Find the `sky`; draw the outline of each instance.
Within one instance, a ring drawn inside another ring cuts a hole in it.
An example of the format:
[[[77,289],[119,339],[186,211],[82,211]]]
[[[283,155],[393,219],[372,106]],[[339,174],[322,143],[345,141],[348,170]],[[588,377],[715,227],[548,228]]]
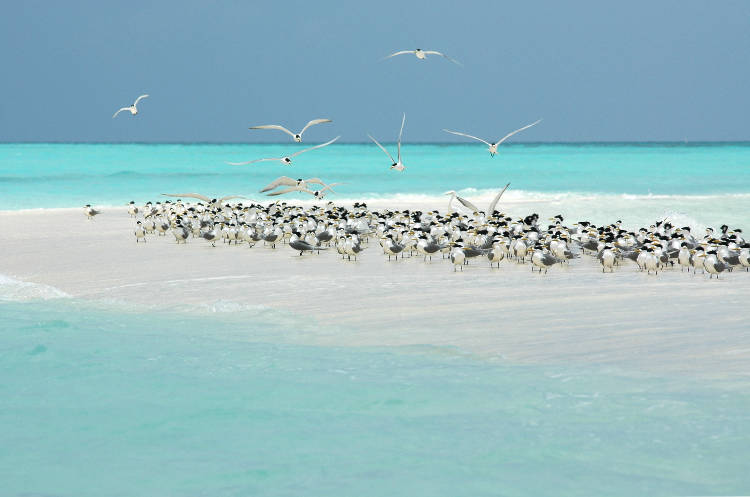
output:
[[[35,141],[128,142],[234,142],[285,141],[287,136],[271,131],[248,131],[248,126],[273,123],[299,129],[312,118],[331,118],[335,122],[311,129],[306,141],[321,142],[339,134],[346,142],[365,142],[368,133],[390,142],[398,133],[402,112],[406,114],[405,142],[446,142],[463,140],[441,131],[447,127],[492,140],[542,117],[542,123],[513,138],[517,141],[750,141],[750,1],[640,1],[618,2],[541,0],[530,2],[433,0],[429,2],[390,1],[209,1],[175,0],[112,2],[70,0],[63,2],[25,0],[5,3],[0,21],[0,142]],[[421,61],[410,55],[381,60],[391,52],[417,48],[439,50],[463,63],[461,68],[438,56]],[[112,120],[113,111],[131,103],[140,93],[148,93],[136,118],[124,113]]]

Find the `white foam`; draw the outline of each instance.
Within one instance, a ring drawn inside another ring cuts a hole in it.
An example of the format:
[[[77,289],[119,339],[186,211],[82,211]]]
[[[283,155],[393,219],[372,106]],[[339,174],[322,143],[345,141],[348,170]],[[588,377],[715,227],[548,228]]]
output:
[[[70,298],[70,295],[52,286],[43,284],[22,281],[5,275],[0,274],[0,301],[7,301],[20,302],[38,300],[46,300],[64,298]]]
[[[527,215],[535,211],[543,217],[561,214],[568,220],[586,220],[599,224],[622,220],[626,226],[639,227],[668,217],[674,225],[688,226],[700,230],[707,226],[717,226],[724,224],[750,231],[750,220],[744,213],[750,211],[750,193],[704,194],[687,195],[576,192],[545,192],[514,189],[511,187],[504,195],[498,205],[498,209],[512,216]],[[273,199],[255,196],[254,200],[243,200],[244,203],[258,202],[266,205],[278,201],[300,206],[323,205],[330,200],[336,205],[350,206],[356,202],[365,202],[369,208],[377,210],[389,209],[438,210],[445,213],[448,209],[448,196],[441,193],[403,193],[381,194],[376,193],[346,194],[332,195],[321,201],[292,195]],[[474,203],[481,209],[485,209],[503,185],[493,188],[485,189],[467,188],[460,190],[458,194]],[[0,211],[0,213],[28,214],[35,213],[70,211],[80,212],[80,208],[58,208],[12,211]],[[125,212],[123,206],[99,207],[108,212]]]
[[[256,305],[224,300],[218,300],[212,303],[205,303],[200,305],[199,308],[210,313],[234,313],[247,312],[261,314],[265,313],[276,312],[274,309],[266,305]]]

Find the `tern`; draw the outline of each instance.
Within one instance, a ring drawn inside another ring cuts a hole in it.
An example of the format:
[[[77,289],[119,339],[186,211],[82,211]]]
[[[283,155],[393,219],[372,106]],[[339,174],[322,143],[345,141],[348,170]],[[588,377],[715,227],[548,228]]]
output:
[[[90,204],[86,204],[86,206],[84,206],[84,212],[87,217],[89,220],[93,220],[95,216],[101,213],[102,212],[97,210],[93,208],[92,208]]]
[[[466,199],[457,195],[455,191],[452,190],[445,193],[447,195],[451,195],[448,206],[451,211],[451,205],[454,199],[456,200],[473,213],[481,212],[477,206]],[[496,195],[490,203],[486,212],[490,217],[495,211],[496,206],[502,196],[511,183],[507,183],[503,189]]]
[[[203,201],[209,204],[215,204],[222,205],[226,201],[232,199],[238,198],[243,199],[247,198],[239,195],[232,195],[226,196],[219,198],[210,198],[206,196],[196,193],[181,193],[173,194],[163,193],[162,196],[177,197],[182,197],[195,198]]]
[[[138,243],[142,238],[145,244],[146,240],[146,233],[141,221],[137,221],[137,224],[134,231],[134,234],[136,238],[136,242]]]
[[[368,137],[389,157],[392,162],[390,169],[394,169],[401,172],[405,169],[405,167],[402,162],[401,155],[401,142],[402,136],[405,120],[405,112],[403,115],[401,127],[397,143],[397,153],[398,161],[394,160],[388,151],[374,138],[368,134]]]
[[[260,193],[264,193],[275,189],[282,186],[294,187],[294,190],[287,190],[290,191],[303,191],[309,189],[309,184],[318,184],[322,186],[326,186],[324,182],[318,178],[312,178],[305,180],[300,178],[296,180],[286,176],[281,176],[260,190]]]
[[[716,275],[718,279],[720,273],[731,268],[729,265],[719,260],[717,255],[717,251],[712,250],[707,252],[705,259],[703,261],[703,265],[706,271],[709,272],[709,276],[711,279],[713,275]]]
[[[463,266],[465,262],[466,258],[465,253],[461,244],[462,240],[460,238],[452,245],[453,247],[450,253],[450,261],[454,266],[454,273],[460,267],[461,271],[463,271]]]
[[[128,205],[128,212],[131,217],[136,217],[139,212],[139,210],[134,201],[131,201]]]
[[[305,131],[311,126],[323,123],[328,123],[333,121],[329,119],[313,119],[307,123],[303,129],[297,134],[293,133],[286,128],[280,125],[263,125],[250,127],[249,129],[268,129],[279,130],[284,132],[288,134],[293,138],[295,142],[302,142],[302,136]]]
[[[490,155],[494,157],[497,152],[498,146],[504,142],[512,136],[541,122],[541,118],[535,122],[518,129],[506,135],[498,141],[494,143],[491,143],[485,140],[465,133],[454,131],[447,129],[442,130],[455,135],[467,137],[485,143],[488,147]]]
[[[438,55],[443,57],[457,65],[461,66],[461,64],[457,61],[440,52],[431,50],[423,50],[418,48],[414,50],[405,50],[399,51],[385,57],[383,60],[391,58],[395,56],[406,54],[413,54],[420,60],[426,60],[427,55]]]
[[[292,165],[292,158],[309,151],[327,146],[333,143],[341,137],[339,135],[333,139],[327,142],[311,147],[298,151],[288,156],[283,157],[279,158],[267,158],[257,159],[249,161],[239,163],[227,162],[227,164],[237,166],[241,165],[245,165],[258,162],[269,161],[278,161],[288,165]]]
[[[295,186],[273,192],[267,194],[267,196],[276,196],[297,191],[307,193],[313,195],[317,199],[321,199],[325,197],[327,191],[333,192],[332,187],[339,185],[344,183],[333,183],[329,185],[324,185],[324,188],[317,190],[313,190],[306,188],[301,189]]]
[[[289,242],[289,246],[294,250],[300,252],[301,257],[305,251],[312,252],[316,250],[321,250],[321,247],[316,247],[307,242],[302,239],[302,234],[296,231],[292,235]]]
[[[534,265],[539,269],[540,275],[543,268],[545,275],[548,270],[548,268],[562,261],[543,249],[542,245],[536,245],[534,248],[531,259],[532,263],[532,271],[534,271]]]
[[[115,118],[120,112],[128,111],[133,115],[137,115],[138,113],[137,105],[139,101],[150,96],[147,94],[139,96],[131,106],[124,107],[119,109],[111,118]]]

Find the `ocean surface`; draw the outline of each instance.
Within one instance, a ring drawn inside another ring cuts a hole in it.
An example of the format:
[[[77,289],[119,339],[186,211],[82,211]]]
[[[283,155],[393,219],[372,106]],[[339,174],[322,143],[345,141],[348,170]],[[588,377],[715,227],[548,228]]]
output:
[[[292,167],[267,161],[245,166],[229,166],[225,162],[287,155],[313,144],[0,144],[0,209],[13,209],[121,205],[133,200],[139,203],[160,198],[161,193],[199,192],[210,197],[237,194],[259,199],[258,190],[280,175],[304,178],[319,177],[326,182],[343,182],[328,199],[341,202],[374,199],[414,200],[442,206],[446,203],[445,190],[455,190],[477,202],[490,198],[507,182],[512,183],[505,200],[554,201],[561,211],[583,216],[591,208],[608,219],[633,209],[644,209],[643,216],[668,212],[700,216],[699,223],[747,222],[737,212],[750,212],[750,143],[606,144],[509,144],[493,159],[481,144],[404,144],[402,152],[407,169],[403,174],[388,170],[390,160],[373,144],[336,144],[295,157]],[[285,199],[307,198],[303,193]]]
[[[87,497],[301,495],[368,496],[691,495],[745,495],[750,487],[747,459],[750,436],[750,391],[686,378],[664,378],[575,365],[523,366],[477,359],[452,348],[428,346],[383,349],[318,347],[295,344],[286,327],[268,314],[249,309],[197,313],[190,309],[144,310],[117,304],[84,302],[63,298],[0,302],[3,326],[0,342],[0,478],[3,496]],[[40,295],[62,297],[42,288]]]
[[[322,347],[303,344],[296,334],[310,324],[268,309],[215,304],[200,308],[140,308],[127,303],[77,300],[54,288],[0,276],[0,495],[17,497],[184,496],[435,496],[746,495],[749,491],[750,389],[747,385],[602,368],[589,364],[522,365],[473,357],[457,349],[429,344],[403,348]],[[509,181],[508,200],[576,216],[647,223],[667,215],[681,223],[747,226],[750,209],[750,144],[511,144],[494,159],[479,145],[404,145],[405,174],[388,171],[389,161],[374,145],[337,145],[299,156],[290,168],[272,162],[234,168],[223,162],[289,154],[300,147],[292,144],[210,145],[0,144],[0,210],[116,205],[158,199],[161,192],[197,192],[212,196],[239,194],[258,199],[257,190],[280,175],[344,182],[330,200],[414,201],[444,207],[446,190],[457,190],[472,200],[483,201]]]

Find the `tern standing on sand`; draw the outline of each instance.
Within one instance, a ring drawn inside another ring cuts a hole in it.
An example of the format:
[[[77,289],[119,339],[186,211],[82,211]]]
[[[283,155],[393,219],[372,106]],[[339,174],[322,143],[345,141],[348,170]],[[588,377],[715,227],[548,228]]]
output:
[[[368,137],[389,157],[392,162],[390,169],[396,170],[401,172],[405,170],[405,167],[402,162],[401,155],[401,142],[403,130],[405,122],[405,112],[403,115],[401,127],[397,143],[397,156],[398,160],[394,160],[388,151],[374,138],[368,134]]]
[[[88,219],[91,220],[97,215],[101,212],[97,210],[93,208],[92,208],[90,204],[86,204],[86,206],[84,206],[84,212]]]
[[[115,118],[120,112],[124,111],[128,111],[133,115],[137,115],[138,113],[137,105],[139,101],[149,96],[148,94],[144,94],[144,95],[139,96],[131,106],[124,107],[119,109],[111,118]]]
[[[313,119],[307,123],[303,129],[297,134],[293,133],[286,128],[280,125],[263,125],[250,127],[249,129],[267,129],[280,130],[288,134],[293,138],[295,142],[301,142],[303,133],[311,126],[323,123],[333,122],[329,119]]]
[[[513,135],[531,127],[541,122],[541,119],[516,130],[506,135],[498,141],[494,143],[489,142],[480,138],[467,134],[459,132],[446,129],[442,130],[455,135],[467,137],[485,143],[488,147],[491,156],[495,157],[494,156],[497,152],[498,146],[504,142]]]

